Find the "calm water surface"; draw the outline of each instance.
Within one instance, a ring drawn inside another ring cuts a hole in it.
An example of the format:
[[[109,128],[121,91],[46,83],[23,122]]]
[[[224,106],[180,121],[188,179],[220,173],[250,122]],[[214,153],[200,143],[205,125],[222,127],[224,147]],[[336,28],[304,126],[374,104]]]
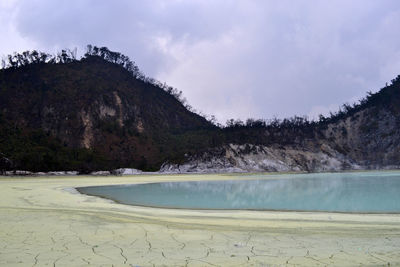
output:
[[[400,172],[369,172],[277,175],[251,175],[252,180],[208,181],[186,182],[174,182],[128,185],[99,186],[78,188],[81,193],[109,198],[121,203],[135,205],[161,207],[196,209],[243,209],[276,210],[319,211],[396,213],[400,213]]]

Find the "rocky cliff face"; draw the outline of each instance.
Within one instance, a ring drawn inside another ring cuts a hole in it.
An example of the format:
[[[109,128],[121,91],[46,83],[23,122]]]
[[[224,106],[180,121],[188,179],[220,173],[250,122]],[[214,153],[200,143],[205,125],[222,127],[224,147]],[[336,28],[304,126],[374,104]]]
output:
[[[184,173],[197,172],[201,173],[234,172],[261,172],[270,171],[274,172],[303,171],[309,172],[328,171],[334,171],[350,169],[363,169],[361,166],[326,145],[319,151],[309,151],[289,147],[285,148],[272,147],[248,144],[240,145],[230,144],[230,145],[211,150],[200,155],[188,158],[183,164],[171,164],[167,163],[162,166],[160,171],[174,173]]]
[[[370,108],[359,112],[343,120],[328,126],[323,132],[326,142],[332,146],[339,152],[366,168],[381,168],[385,166],[396,166],[400,165],[400,117],[390,111],[383,109]]]

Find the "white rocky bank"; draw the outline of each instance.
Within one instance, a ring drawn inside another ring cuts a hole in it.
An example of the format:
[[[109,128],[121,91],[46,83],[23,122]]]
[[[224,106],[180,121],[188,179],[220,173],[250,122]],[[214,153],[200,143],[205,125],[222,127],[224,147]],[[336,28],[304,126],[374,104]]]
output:
[[[33,172],[21,170],[16,170],[14,171],[8,171],[4,173],[5,175],[16,176],[23,175],[21,176],[27,175],[48,176],[72,176],[77,175],[80,173],[77,171],[63,171],[41,172]],[[140,170],[131,168],[121,168],[111,171],[99,171],[91,172],[90,175],[97,176],[118,175],[135,175],[144,173]]]
[[[281,172],[290,171],[311,171],[315,172],[326,171],[338,171],[346,169],[362,169],[363,167],[350,160],[335,150],[326,145],[322,145],[318,152],[300,150],[293,148],[282,148],[248,144],[242,145],[231,144],[222,148],[211,150],[200,155],[192,156],[188,156],[183,164],[164,163],[159,172],[166,173],[202,173],[237,172],[252,172],[275,171]]]
[[[186,156],[184,163],[180,164],[165,162],[158,172],[144,172],[140,170],[129,168],[123,168],[111,171],[97,171],[89,174],[96,176],[119,175],[158,174],[197,173],[234,173],[257,172],[286,172],[290,171],[301,172],[318,172],[350,170],[371,169],[400,169],[398,165],[383,166],[379,165],[370,166],[366,166],[358,164],[328,145],[323,144],[315,151],[304,149],[304,147],[297,149],[295,147],[267,146],[247,144],[243,145],[230,144],[230,145],[212,149],[204,153],[190,156]],[[26,171],[14,171],[10,172],[6,172],[6,175],[77,175],[79,172],[71,172],[59,171],[61,172],[34,173]]]

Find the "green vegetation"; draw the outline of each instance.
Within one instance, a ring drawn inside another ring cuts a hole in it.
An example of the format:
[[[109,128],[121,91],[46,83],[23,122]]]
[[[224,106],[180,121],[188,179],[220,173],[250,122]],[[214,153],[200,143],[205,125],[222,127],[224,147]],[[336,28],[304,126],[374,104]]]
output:
[[[60,141],[53,138],[40,130],[25,131],[19,128],[12,128],[6,125],[2,124],[0,130],[0,147],[3,154],[3,158],[9,155],[12,163],[2,166],[3,170],[20,169],[28,170],[37,172],[40,171],[53,171],[57,170],[74,171],[78,171],[82,173],[87,173],[94,169],[111,166],[109,162],[95,151],[79,148],[74,149],[63,146]]]

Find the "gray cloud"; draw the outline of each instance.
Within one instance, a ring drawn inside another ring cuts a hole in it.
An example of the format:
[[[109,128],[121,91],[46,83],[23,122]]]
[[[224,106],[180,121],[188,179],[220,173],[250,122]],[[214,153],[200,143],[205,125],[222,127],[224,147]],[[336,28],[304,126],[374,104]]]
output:
[[[369,90],[375,91],[400,73],[400,35],[397,28],[400,23],[400,5],[397,0],[313,1],[228,1],[196,0],[190,1],[168,0],[141,1],[49,0],[10,1],[8,5],[0,6],[0,14],[8,16],[7,25],[0,30],[14,44],[2,43],[0,49],[9,52],[10,48],[33,47],[52,51],[58,48],[78,46],[81,50],[88,43],[107,46],[111,49],[120,51],[134,59],[144,72],[182,90],[192,106],[209,114],[215,114],[222,122],[231,117],[257,117],[270,118],[275,115],[279,117],[308,114],[313,116],[321,112],[325,113],[343,103],[357,100]]]

